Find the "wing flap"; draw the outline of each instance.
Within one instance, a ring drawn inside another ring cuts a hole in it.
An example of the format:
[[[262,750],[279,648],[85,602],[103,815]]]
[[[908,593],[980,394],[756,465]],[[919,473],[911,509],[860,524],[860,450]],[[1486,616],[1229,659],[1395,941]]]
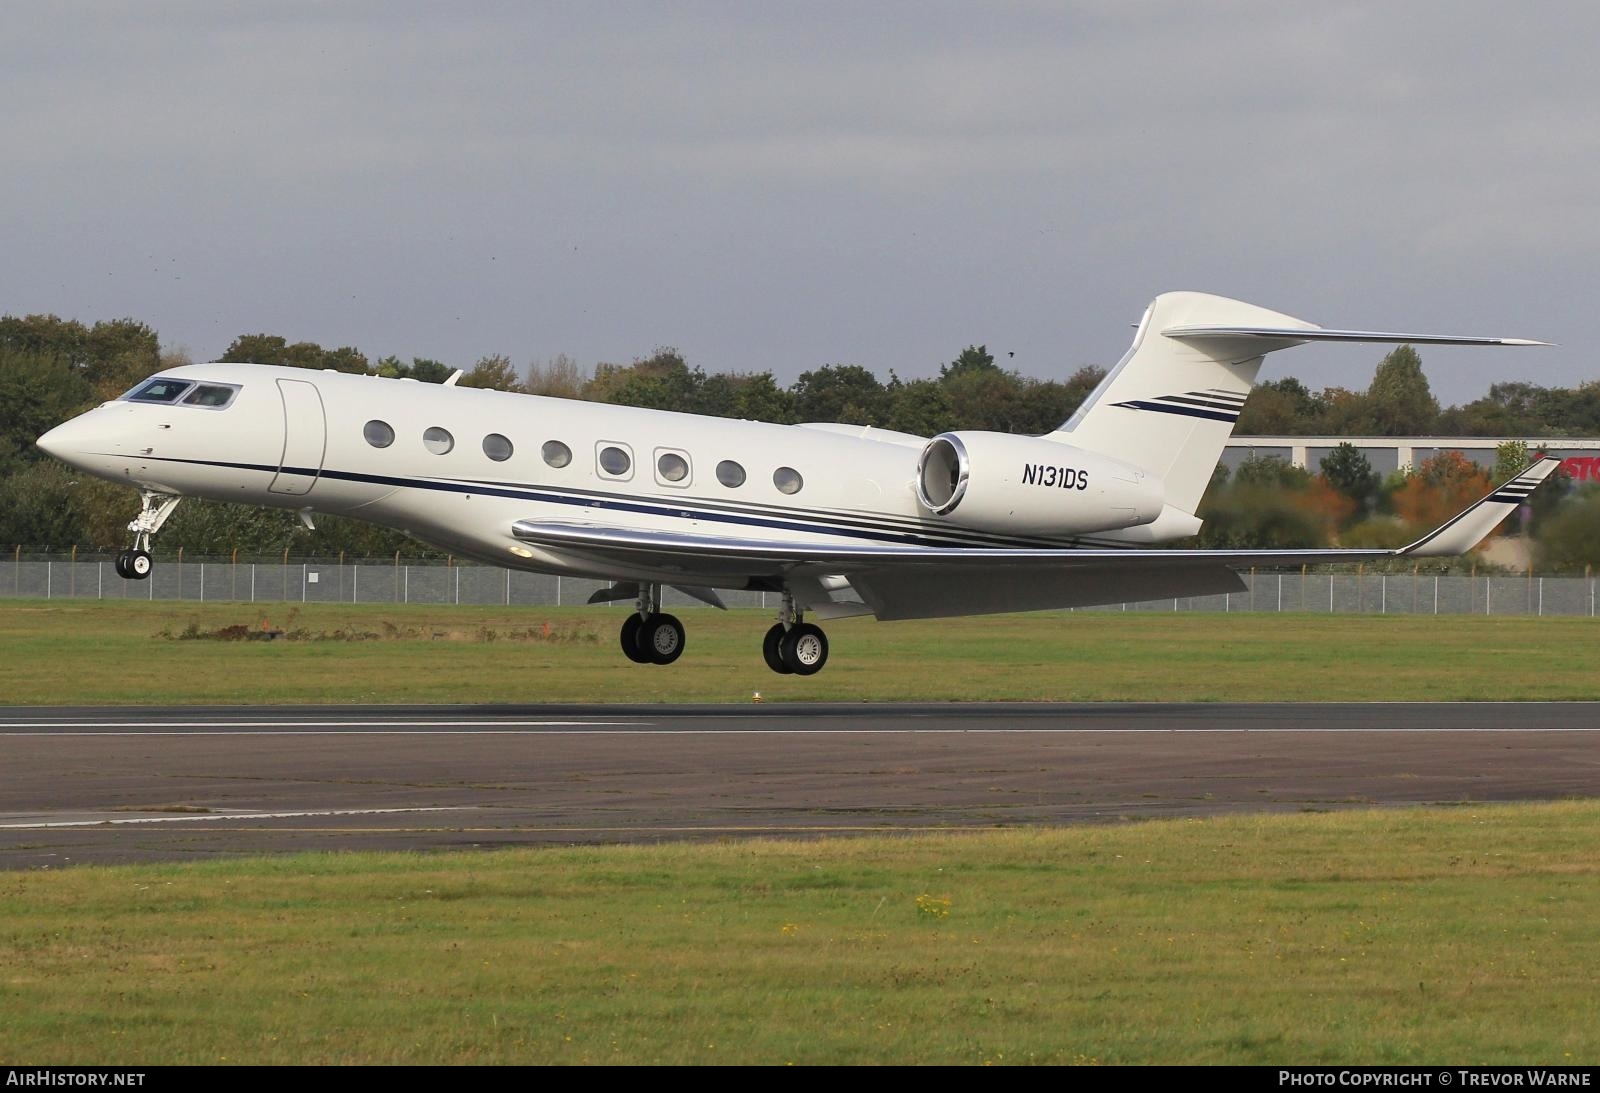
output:
[[[524,542],[579,551],[590,556],[613,558],[644,567],[674,566],[699,574],[709,571],[740,572],[755,576],[780,576],[789,572],[849,573],[889,567],[928,568],[948,573],[952,565],[964,563],[975,568],[1050,569],[1089,569],[1144,563],[1171,569],[1236,568],[1352,562],[1392,556],[1396,552],[1384,549],[1213,550],[1128,548],[1012,548],[907,546],[891,544],[839,544],[741,538],[659,530],[524,520],[513,524],[513,535]]]
[[[939,569],[898,567],[870,570],[850,576],[851,585],[880,620],[952,617],[1006,612],[1072,608],[1177,597],[1213,595],[1242,591],[1247,587],[1237,571],[1219,564],[1168,567],[1123,563],[1058,569],[1023,569],[975,566],[963,568],[957,580]]]

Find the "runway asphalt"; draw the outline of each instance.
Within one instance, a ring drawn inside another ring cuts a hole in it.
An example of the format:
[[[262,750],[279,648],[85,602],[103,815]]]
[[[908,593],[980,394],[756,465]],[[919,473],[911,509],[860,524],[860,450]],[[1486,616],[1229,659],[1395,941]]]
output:
[[[23,869],[295,850],[456,848],[874,832],[1092,822],[1247,811],[1303,811],[1364,806],[1550,799],[1600,794],[1600,703],[1376,703],[1368,704],[1049,704],[742,706],[438,706],[0,708],[0,869]]]

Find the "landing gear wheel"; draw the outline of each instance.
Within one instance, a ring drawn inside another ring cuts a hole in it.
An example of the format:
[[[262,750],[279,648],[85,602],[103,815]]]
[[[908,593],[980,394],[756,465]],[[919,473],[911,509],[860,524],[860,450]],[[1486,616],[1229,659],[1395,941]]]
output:
[[[762,645],[763,658],[770,669],[779,674],[792,674],[793,670],[784,662],[780,649],[781,643],[787,632],[781,623],[776,623],[768,630],[764,637]]]
[[[629,660],[635,663],[649,663],[650,659],[641,649],[639,641],[640,627],[644,620],[636,613],[630,613],[621,628],[620,641],[622,650]]]
[[[672,663],[682,654],[685,643],[685,631],[679,620],[670,614],[655,614],[642,621],[638,635],[640,651],[651,662],[664,665]]]
[[[117,570],[125,579],[142,580],[150,576],[153,566],[149,551],[152,538],[161,528],[181,499],[178,495],[168,494],[140,489],[141,510],[137,518],[128,524],[128,531],[133,533],[133,545],[120,554],[117,560]]]
[[[825,665],[828,655],[828,642],[824,633],[819,627],[808,623],[800,623],[790,628],[780,642],[780,654],[784,663],[794,674],[806,676],[816,673]]]

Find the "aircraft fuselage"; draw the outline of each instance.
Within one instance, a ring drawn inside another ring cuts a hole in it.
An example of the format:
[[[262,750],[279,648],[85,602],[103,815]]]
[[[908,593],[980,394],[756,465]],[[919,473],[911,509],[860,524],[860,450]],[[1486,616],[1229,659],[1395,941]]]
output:
[[[734,534],[791,543],[874,543],[941,546],[1071,546],[1077,539],[1011,535],[960,528],[931,517],[919,504],[914,484],[924,439],[862,427],[789,426],[356,375],[243,364],[204,364],[165,370],[162,379],[233,387],[226,407],[123,399],[103,404],[42,437],[40,445],[98,476],[157,493],[350,516],[394,528],[458,555],[510,568],[642,581],[687,581],[685,572],[598,563],[579,552],[530,545],[511,534],[516,520],[597,523],[688,533]],[[1079,490],[1086,508],[1097,503],[1096,495]]]

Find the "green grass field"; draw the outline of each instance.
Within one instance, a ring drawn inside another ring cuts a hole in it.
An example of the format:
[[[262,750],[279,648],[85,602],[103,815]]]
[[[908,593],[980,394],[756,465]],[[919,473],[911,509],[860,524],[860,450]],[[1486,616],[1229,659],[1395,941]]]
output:
[[[0,874],[0,1063],[1030,1063],[1594,1063],[1600,1059],[1600,802],[1194,820],[929,836],[410,855],[285,856],[175,865]],[[8,601],[0,609],[0,703],[109,703],[733,701],[884,700],[1155,700],[1598,699],[1600,683],[1582,652],[1595,630],[1591,619],[1075,613],[892,624],[853,620],[830,625],[834,660],[811,680],[773,676],[755,646],[769,619],[761,612],[685,611],[689,651],[671,668],[628,665],[615,648],[619,610],[194,604]],[[268,642],[189,640],[181,635],[266,622],[301,638]]]
[[[531,850],[465,855],[306,856],[0,876],[0,1063],[1032,1063],[1578,1063],[1600,1062],[1600,803],[1244,817],[1032,831],[781,843]]]
[[[1235,614],[1053,613],[891,624],[853,618],[828,625],[833,655],[825,671],[810,678],[777,677],[760,660],[759,638],[771,621],[762,611],[684,610],[689,642],[682,660],[669,667],[631,665],[616,647],[622,609],[332,605],[262,605],[75,601],[8,601],[0,605],[0,704],[120,703],[749,701],[758,690],[766,701],[1020,700],[1125,701],[1600,699],[1600,681],[1585,651],[1598,631],[1588,618]],[[263,622],[321,640],[258,642],[177,639],[185,629],[260,628]]]

